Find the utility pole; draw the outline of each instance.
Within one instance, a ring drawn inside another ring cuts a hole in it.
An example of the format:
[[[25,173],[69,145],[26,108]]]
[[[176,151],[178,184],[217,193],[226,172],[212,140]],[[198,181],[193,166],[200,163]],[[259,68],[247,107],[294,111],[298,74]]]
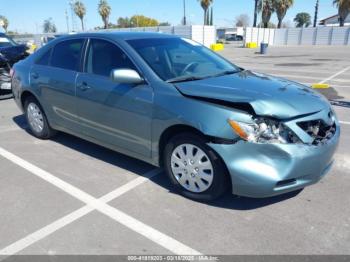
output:
[[[184,14],[183,21],[183,25],[187,25],[186,12],[186,0],[183,0],[183,8]]]
[[[316,1],[315,9],[314,22],[313,27],[316,27],[317,25],[318,15],[319,1],[319,0]]]
[[[254,0],[255,2],[254,17],[253,27],[256,27],[257,25],[257,19],[258,9],[257,11],[258,7],[258,0]]]
[[[65,10],[65,16],[66,20],[67,32],[69,33],[70,32],[69,25],[69,18],[67,10]]]

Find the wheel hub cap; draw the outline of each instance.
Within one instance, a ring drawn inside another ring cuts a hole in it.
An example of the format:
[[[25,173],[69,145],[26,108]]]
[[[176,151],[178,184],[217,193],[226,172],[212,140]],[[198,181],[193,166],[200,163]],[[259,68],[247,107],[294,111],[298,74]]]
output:
[[[31,103],[28,105],[27,112],[28,120],[30,125],[33,130],[39,133],[41,133],[44,127],[44,125],[43,116],[41,111],[37,105],[33,103]]]
[[[190,191],[198,193],[206,191],[211,185],[213,181],[214,172],[212,164],[209,158],[203,150],[196,146],[191,144],[182,144],[174,149],[171,158],[171,168],[174,176],[181,186]]]

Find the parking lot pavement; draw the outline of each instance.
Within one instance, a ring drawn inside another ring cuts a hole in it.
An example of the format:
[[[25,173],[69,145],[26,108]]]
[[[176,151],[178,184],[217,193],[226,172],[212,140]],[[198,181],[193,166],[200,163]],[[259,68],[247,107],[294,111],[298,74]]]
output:
[[[331,85],[341,95],[340,97],[350,102],[350,47],[343,46],[331,47],[324,46],[322,47],[309,46],[283,47],[269,47],[267,55],[260,55],[258,49],[253,49],[239,48],[227,44],[221,54],[222,55],[236,64],[244,68],[260,72],[282,77],[309,85],[314,83],[325,82]]]
[[[27,132],[25,120],[11,99],[0,102],[0,255],[23,254],[125,254],[326,254],[350,254],[350,148],[350,108],[346,106],[349,100],[350,80],[350,69],[335,76],[329,83],[341,83],[341,88],[334,86],[343,103],[334,107],[342,124],[342,132],[340,144],[332,170],[321,182],[302,191],[265,199],[253,199],[233,196],[228,193],[221,199],[208,204],[191,201],[175,193],[161,170],[142,162],[111,151],[69,135],[61,134],[49,141],[37,140]],[[255,54],[256,50],[226,47],[222,54],[241,66],[259,71],[292,75],[294,80],[302,82],[319,82],[347,68],[350,52],[336,48],[271,48],[265,57]]]

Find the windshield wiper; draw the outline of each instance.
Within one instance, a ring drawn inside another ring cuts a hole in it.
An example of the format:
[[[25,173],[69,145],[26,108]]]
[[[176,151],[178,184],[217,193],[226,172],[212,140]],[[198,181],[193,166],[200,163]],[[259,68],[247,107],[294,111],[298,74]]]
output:
[[[227,70],[222,72],[221,72],[217,74],[210,76],[211,78],[214,77],[219,77],[221,76],[235,74],[240,72],[243,70]]]
[[[171,83],[176,83],[190,81],[200,80],[204,79],[204,77],[192,76],[181,76],[179,77],[173,78],[166,81],[166,82]]]

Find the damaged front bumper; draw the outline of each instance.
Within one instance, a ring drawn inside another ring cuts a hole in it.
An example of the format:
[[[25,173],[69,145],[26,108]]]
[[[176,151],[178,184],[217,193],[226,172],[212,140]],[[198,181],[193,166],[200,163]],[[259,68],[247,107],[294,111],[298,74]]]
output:
[[[333,163],[333,158],[339,142],[340,134],[340,126],[335,122],[336,130],[332,137],[325,142],[316,145],[311,143],[289,144],[272,144],[252,143],[241,140],[234,144],[221,144],[209,143],[208,145],[216,151],[221,157],[226,165],[232,181],[232,193],[236,195],[259,198],[277,195],[300,189],[317,182],[329,171]],[[319,114],[307,117],[301,120],[309,119],[321,116],[324,113],[320,112]],[[294,120],[289,124],[291,126],[300,120]],[[306,139],[307,135],[303,138]]]

